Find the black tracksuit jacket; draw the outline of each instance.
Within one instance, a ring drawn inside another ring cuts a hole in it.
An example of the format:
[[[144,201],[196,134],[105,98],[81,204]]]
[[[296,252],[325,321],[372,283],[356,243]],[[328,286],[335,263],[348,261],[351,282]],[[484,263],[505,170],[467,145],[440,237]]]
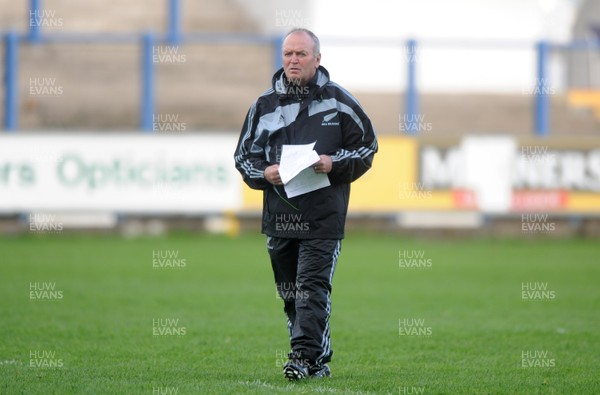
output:
[[[262,232],[270,236],[286,238],[311,239],[342,239],[350,194],[350,184],[364,174],[371,167],[374,155],[377,151],[377,140],[371,122],[356,99],[343,88],[330,80],[326,69],[320,65],[312,79],[304,88],[288,83],[282,68],[273,75],[273,86],[258,98],[248,111],[234,157],[236,167],[249,187],[264,190],[263,205]],[[264,177],[265,168],[280,161],[281,147],[286,144],[307,144],[317,141],[314,148],[318,154],[331,155],[333,169],[328,175],[331,186],[288,199],[283,186],[273,186]]]

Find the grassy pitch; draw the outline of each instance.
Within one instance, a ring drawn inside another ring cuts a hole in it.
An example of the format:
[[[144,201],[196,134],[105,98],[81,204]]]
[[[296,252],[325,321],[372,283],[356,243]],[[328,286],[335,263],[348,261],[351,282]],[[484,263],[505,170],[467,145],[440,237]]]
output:
[[[189,234],[127,240],[114,236],[81,236],[61,235],[6,238],[0,239],[0,393],[5,394],[95,394],[240,394],[332,393],[337,394],[600,394],[600,248],[597,240],[476,240],[428,241],[377,235],[351,234],[345,239],[334,280],[332,326],[333,378],[288,384],[280,373],[289,347],[281,300],[277,299],[263,235],[245,235],[235,238]]]

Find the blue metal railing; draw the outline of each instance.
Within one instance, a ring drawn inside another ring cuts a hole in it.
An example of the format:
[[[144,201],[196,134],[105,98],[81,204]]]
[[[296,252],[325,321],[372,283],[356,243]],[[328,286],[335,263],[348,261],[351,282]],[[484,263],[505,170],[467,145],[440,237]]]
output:
[[[537,135],[541,137],[547,136],[549,133],[550,121],[550,107],[548,90],[547,67],[550,49],[550,45],[546,42],[539,42],[537,45],[537,77],[535,95],[535,117],[534,130]]]
[[[39,20],[42,11],[41,0],[30,0],[30,21],[28,34],[22,35],[12,31],[4,34],[5,51],[4,118],[3,124],[6,131],[18,130],[19,104],[18,90],[19,44],[23,41],[33,44],[58,43],[139,43],[141,50],[140,68],[141,92],[139,111],[139,127],[146,132],[151,132],[155,107],[155,86],[156,76],[153,52],[156,45],[175,45],[191,43],[269,45],[272,49],[274,69],[282,67],[281,48],[283,37],[279,35],[269,36],[254,34],[228,33],[181,33],[181,8],[180,0],[168,0],[168,9],[167,32],[163,35],[156,35],[151,32],[136,34],[107,33],[99,34],[77,34],[61,33],[43,34]],[[547,136],[550,131],[550,102],[547,90],[549,53],[553,49],[577,50],[581,49],[600,48],[600,41],[592,43],[575,41],[569,44],[555,45],[545,42],[537,43],[537,77],[534,98],[534,132],[539,136]],[[419,114],[419,95],[416,80],[418,42],[412,39],[406,41],[393,38],[352,38],[330,37],[327,41],[337,45],[378,45],[393,46],[398,48],[405,47],[408,53],[405,98],[405,114],[410,123],[417,119]],[[461,46],[472,46],[488,48],[491,44],[496,47],[506,46],[512,48],[522,46],[530,49],[532,45],[521,42],[461,40]],[[448,40],[421,40],[428,46],[443,46],[456,45],[456,41]],[[419,128],[409,128],[412,132]]]
[[[168,41],[170,45],[175,45],[179,44],[181,36],[181,9],[179,0],[169,0],[168,25]]]
[[[416,134],[420,128],[414,124],[418,123],[419,107],[418,96],[416,82],[416,65],[417,59],[416,55],[417,47],[417,42],[413,39],[408,40],[406,47],[407,49],[407,81],[405,99],[405,109],[406,117],[409,121],[406,129],[409,134]]]
[[[82,34],[54,33],[49,36],[31,32],[23,38],[13,31],[5,34],[6,81],[5,86],[5,113],[4,128],[8,131],[16,130],[18,126],[18,116],[19,110],[17,86],[18,74],[18,48],[20,40],[37,44],[56,43],[107,43],[124,44],[139,43],[141,47],[140,76],[141,84],[141,93],[139,119],[140,128],[146,132],[152,131],[153,119],[155,107],[155,83],[156,77],[153,50],[156,45],[164,45],[199,43],[219,45],[217,44],[271,45],[272,49],[274,70],[282,67],[281,48],[283,37],[232,33],[193,33],[181,34],[178,28],[171,27],[165,35],[157,36],[150,32],[139,34]],[[405,114],[410,123],[418,119],[419,109],[419,96],[416,77],[418,64],[417,59],[418,44],[416,40],[412,39],[407,41],[391,40],[388,44],[393,44],[399,47],[405,47],[408,53],[405,98]],[[541,136],[549,134],[549,99],[542,86],[536,89],[535,104],[535,118],[534,131]],[[538,45],[538,85],[548,81],[546,67],[550,45],[545,43]],[[347,40],[340,38],[330,38],[331,42],[344,45]],[[410,127],[406,129],[417,134],[418,128]]]
[[[281,37],[275,38],[259,35],[198,33],[194,34],[178,35],[174,42],[172,33],[158,37],[150,32],[140,34],[76,34],[60,33],[49,35],[40,35],[35,38],[34,44],[61,43],[86,43],[90,44],[99,43],[126,44],[139,43],[141,47],[140,70],[141,87],[139,119],[139,127],[146,132],[152,131],[155,102],[155,87],[156,73],[153,52],[156,45],[169,45],[173,42],[190,43],[262,45],[269,45],[273,47],[274,61],[275,67],[281,67]],[[20,42],[25,41],[30,42],[31,34],[24,36],[14,32],[4,34],[5,51],[4,118],[3,126],[6,131],[14,131],[18,129],[19,106],[18,91],[18,51]]]
[[[39,43],[42,35],[40,19],[39,14],[42,10],[41,5],[41,0],[30,0],[29,23],[29,34],[28,38],[29,42],[34,43]]]
[[[272,41],[273,52],[274,66],[274,70],[278,70],[283,67],[282,56],[283,36],[275,36]]]
[[[18,101],[18,44],[19,38],[17,32],[10,32],[5,35],[5,84],[4,101],[5,105],[4,122],[4,128],[8,131],[13,131],[17,129],[18,125],[18,114],[19,110]]]
[[[140,118],[139,123],[142,130],[146,132],[153,132],[153,116],[155,113],[155,71],[153,55],[153,51],[155,44],[155,40],[152,33],[147,33],[142,36],[141,84],[142,90],[140,104]]]

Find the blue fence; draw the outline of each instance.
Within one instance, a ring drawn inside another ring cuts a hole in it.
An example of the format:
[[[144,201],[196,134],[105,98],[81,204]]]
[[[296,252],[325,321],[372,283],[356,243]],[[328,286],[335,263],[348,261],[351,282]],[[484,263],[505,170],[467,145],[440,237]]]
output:
[[[4,106],[4,129],[9,132],[19,130],[19,100],[18,93],[19,45],[42,45],[48,43],[138,43],[142,48],[139,69],[141,84],[141,101],[139,107],[139,128],[145,132],[152,132],[152,120],[155,109],[155,65],[153,61],[153,48],[157,45],[176,45],[188,43],[270,45],[272,49],[274,69],[281,68],[281,51],[282,37],[251,34],[219,33],[181,33],[181,7],[180,0],[168,0],[168,13],[167,30],[165,34],[157,35],[151,32],[144,32],[137,34],[44,34],[39,24],[31,23],[27,34],[22,34],[12,31],[4,33],[5,61]],[[543,84],[548,80],[547,66],[549,61],[549,54],[552,48],[571,49],[590,48],[577,42],[566,46],[553,45],[547,42],[539,42],[537,46],[537,86],[534,97],[534,132],[539,136],[547,136],[550,131],[550,104],[548,94]],[[416,119],[419,112],[419,94],[417,84],[418,65],[415,56],[419,43],[413,39],[403,41],[393,40],[395,44],[406,49],[412,56],[407,57],[407,66],[405,98],[405,112],[408,119]],[[30,9],[32,13],[41,10],[41,0],[30,0]],[[330,38],[335,42],[349,42],[342,38]],[[379,43],[383,40],[367,39]],[[418,130],[417,127],[408,130]],[[356,45],[357,40],[351,42]]]

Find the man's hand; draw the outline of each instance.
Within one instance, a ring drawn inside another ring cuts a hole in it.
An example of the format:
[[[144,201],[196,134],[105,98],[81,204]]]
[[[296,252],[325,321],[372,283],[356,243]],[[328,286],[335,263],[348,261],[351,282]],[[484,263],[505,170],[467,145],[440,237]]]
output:
[[[267,167],[264,171],[264,176],[266,180],[270,183],[274,185],[283,185],[283,183],[280,176],[278,170],[279,166],[278,164],[274,164]]]
[[[330,172],[332,169],[332,160],[330,156],[326,155],[320,155],[320,160],[317,162],[312,166],[316,174],[317,173],[322,173],[326,174]]]

